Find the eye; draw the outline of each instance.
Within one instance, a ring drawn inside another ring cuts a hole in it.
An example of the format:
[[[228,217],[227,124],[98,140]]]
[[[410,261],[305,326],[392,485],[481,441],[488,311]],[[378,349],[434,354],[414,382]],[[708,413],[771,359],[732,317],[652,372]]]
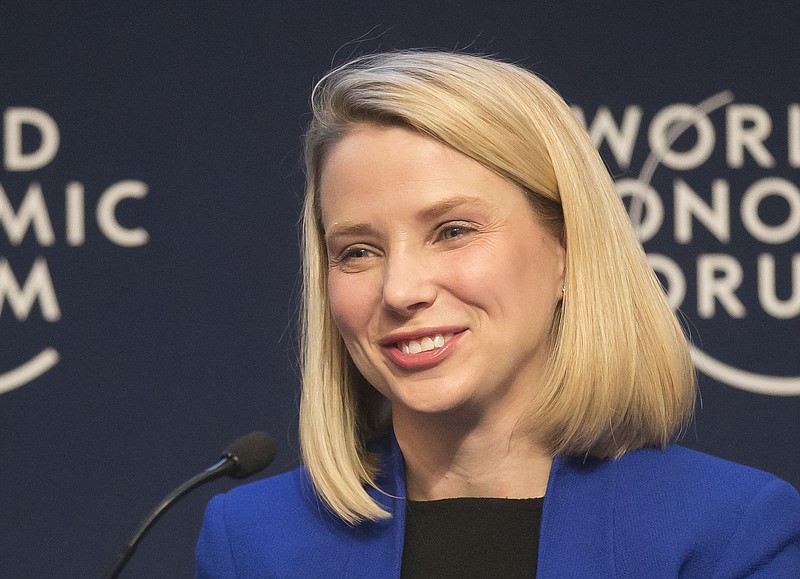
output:
[[[444,240],[450,240],[462,237],[474,231],[474,228],[464,223],[452,223],[444,225],[440,228],[440,237]]]
[[[349,248],[342,252],[340,259],[341,260],[359,259],[369,257],[373,255],[371,251],[365,248],[361,247],[355,247],[353,248]]]
[[[361,267],[365,264],[378,255],[377,250],[368,246],[358,245],[349,245],[334,253],[329,254],[329,258],[332,265],[336,265],[346,267]]]

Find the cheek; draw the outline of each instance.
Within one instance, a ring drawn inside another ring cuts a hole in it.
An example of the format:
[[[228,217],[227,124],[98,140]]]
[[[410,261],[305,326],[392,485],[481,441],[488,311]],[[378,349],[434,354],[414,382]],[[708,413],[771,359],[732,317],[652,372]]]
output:
[[[552,255],[532,239],[530,243],[476,248],[473,252],[466,252],[449,264],[446,276],[450,289],[463,300],[477,303],[497,313],[507,314],[515,319],[521,318],[519,313],[534,310],[544,316],[550,315],[561,295],[561,271],[558,256]]]
[[[380,304],[379,299],[376,306],[374,286],[365,279],[360,279],[356,276],[331,272],[328,282],[328,295],[332,316],[347,349],[354,363],[366,380],[385,396],[389,393],[388,389],[382,387],[384,381],[376,368],[368,337],[370,325]]]
[[[333,271],[329,274],[328,285],[328,296],[332,315],[341,335],[349,346],[365,329],[371,316],[371,302],[370,293],[362,282],[355,276]]]
[[[499,251],[497,247],[490,245],[488,246],[477,246],[460,254],[457,259],[450,260],[440,268],[444,279],[452,292],[465,300],[487,304],[492,301],[503,301],[512,295],[524,291],[521,287],[523,273],[528,266],[522,256],[504,251]]]

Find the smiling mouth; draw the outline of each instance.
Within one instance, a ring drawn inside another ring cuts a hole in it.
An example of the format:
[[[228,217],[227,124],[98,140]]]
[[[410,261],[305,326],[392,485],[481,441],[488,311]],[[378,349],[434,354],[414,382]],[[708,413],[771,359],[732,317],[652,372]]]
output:
[[[416,354],[435,350],[442,347],[452,339],[454,335],[453,333],[446,333],[444,334],[436,334],[413,340],[406,340],[397,342],[396,347],[405,354]]]

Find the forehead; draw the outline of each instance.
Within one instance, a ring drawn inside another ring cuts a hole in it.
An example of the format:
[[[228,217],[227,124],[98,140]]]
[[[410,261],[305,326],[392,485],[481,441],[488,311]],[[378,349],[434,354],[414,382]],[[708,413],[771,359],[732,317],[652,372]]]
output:
[[[366,212],[377,207],[395,211],[425,212],[430,205],[431,211],[470,203],[499,209],[510,204],[527,203],[524,193],[517,185],[466,156],[439,142],[410,129],[399,127],[379,127],[368,125],[354,128],[332,148],[321,171],[319,187],[322,221],[326,229],[336,221]]]
[[[401,126],[381,126],[369,124],[360,124],[350,128],[347,132],[329,151],[323,164],[320,176],[320,190],[329,189],[334,180],[350,181],[360,176],[369,177],[419,177],[422,170],[428,170],[431,178],[437,174],[446,174],[446,170],[440,163],[448,158],[462,157],[465,161],[469,159],[442,143],[415,130]],[[357,172],[367,172],[358,176]],[[437,167],[441,167],[441,171],[436,171]]]

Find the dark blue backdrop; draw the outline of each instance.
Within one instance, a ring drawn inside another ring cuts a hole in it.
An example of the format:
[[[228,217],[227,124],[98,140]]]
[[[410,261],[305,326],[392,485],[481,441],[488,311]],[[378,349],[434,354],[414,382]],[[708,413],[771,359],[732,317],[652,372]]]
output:
[[[581,111],[634,211],[643,198],[642,232],[649,253],[687,319],[700,356],[702,407],[683,444],[767,470],[800,486],[800,321],[800,111],[797,72],[800,68],[799,11],[795,2],[708,1],[592,8],[581,3],[504,1],[474,2],[315,2],[300,2],[106,3],[5,2],[0,9],[0,101],[3,163],[0,178],[0,577],[88,577],[102,574],[146,512],[171,488],[212,462],[230,439],[255,429],[269,429],[278,442],[279,458],[266,475],[297,466],[297,391],[295,315],[299,265],[296,227],[303,181],[300,144],[311,86],[328,68],[353,54],[393,48],[434,47],[495,54],[537,70]],[[129,577],[191,577],[193,548],[206,501],[233,484],[221,480],[180,503],[145,540],[127,572]],[[666,134],[686,117],[695,122],[670,146]],[[696,104],[718,96],[698,118]]]

